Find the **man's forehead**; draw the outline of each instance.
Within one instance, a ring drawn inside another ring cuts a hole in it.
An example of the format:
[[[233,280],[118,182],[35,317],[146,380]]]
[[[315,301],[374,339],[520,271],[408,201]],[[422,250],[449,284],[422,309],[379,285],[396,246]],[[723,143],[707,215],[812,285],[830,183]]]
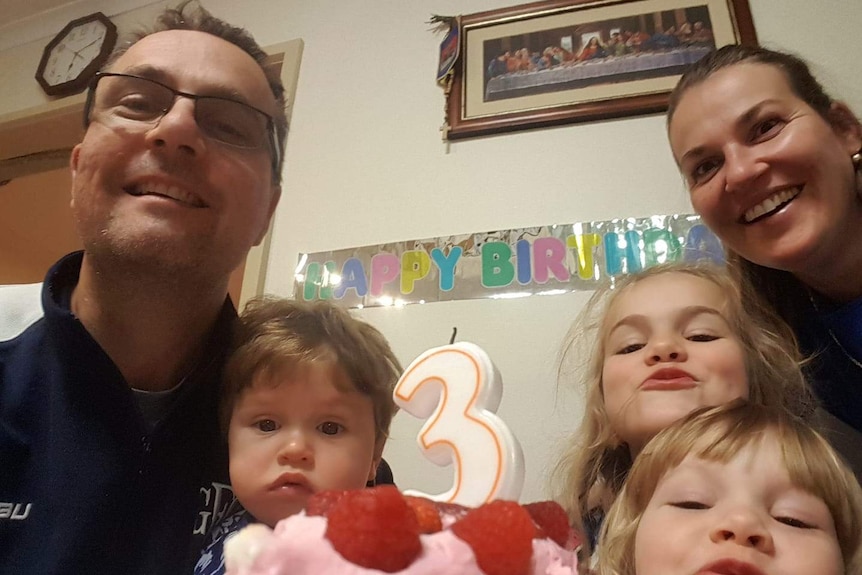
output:
[[[118,58],[112,68],[121,67],[144,60],[149,64],[154,66],[158,64],[167,65],[181,69],[197,70],[203,64],[224,64],[216,68],[228,67],[235,62],[240,65],[256,64],[253,58],[242,49],[226,40],[205,32],[189,30],[168,30],[152,33],[142,38],[130,46],[126,52]]]
[[[132,72],[144,68],[148,69],[162,81],[172,84],[176,89],[198,93],[216,87],[218,92],[234,91],[266,110],[273,108],[274,98],[263,70],[253,57],[238,46],[228,41],[208,33],[194,30],[167,30],[153,33],[136,42],[110,66],[112,72]]]

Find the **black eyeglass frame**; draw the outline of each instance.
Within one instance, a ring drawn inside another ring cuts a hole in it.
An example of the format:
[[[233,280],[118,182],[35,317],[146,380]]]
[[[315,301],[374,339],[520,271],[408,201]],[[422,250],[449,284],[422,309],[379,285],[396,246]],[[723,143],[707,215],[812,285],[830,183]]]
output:
[[[281,159],[280,150],[275,122],[271,115],[248,103],[220,96],[198,95],[177,90],[159,81],[148,78],[130,74],[107,72],[97,72],[90,83],[84,109],[83,123],[86,130],[92,122],[90,118],[95,99],[96,88],[101,79],[107,77],[124,77],[147,81],[160,86],[170,91],[175,96],[170,107],[163,110],[159,120],[171,110],[178,96],[196,101],[203,98],[230,101],[247,107],[264,116],[267,121],[267,129],[269,137],[269,145],[272,156],[272,165],[273,175],[277,177]],[[218,141],[227,145],[242,149],[257,149],[249,148],[228,142]]]

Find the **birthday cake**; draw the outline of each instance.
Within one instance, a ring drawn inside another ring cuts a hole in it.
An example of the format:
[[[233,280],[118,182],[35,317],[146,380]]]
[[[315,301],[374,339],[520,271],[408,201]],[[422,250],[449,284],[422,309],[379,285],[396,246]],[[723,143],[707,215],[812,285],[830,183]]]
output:
[[[384,573],[414,575],[575,575],[577,571],[576,545],[564,511],[554,502],[545,502],[523,505],[510,501],[497,500],[474,508],[403,495],[393,485],[360,490],[321,492],[310,498],[305,512],[280,521],[273,530],[263,525],[250,525],[226,542],[227,575],[370,575]]]

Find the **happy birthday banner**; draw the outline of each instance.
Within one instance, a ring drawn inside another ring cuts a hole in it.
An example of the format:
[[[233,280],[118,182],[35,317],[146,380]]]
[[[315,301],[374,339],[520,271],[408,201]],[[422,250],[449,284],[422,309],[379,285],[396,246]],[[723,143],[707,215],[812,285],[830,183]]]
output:
[[[301,255],[295,276],[295,296],[304,300],[333,299],[354,308],[485,298],[509,298],[566,293],[577,290],[592,290],[601,281],[668,261],[710,259],[719,262],[725,260],[719,239],[700,221],[699,216],[687,214],[629,218],[458,235]]]

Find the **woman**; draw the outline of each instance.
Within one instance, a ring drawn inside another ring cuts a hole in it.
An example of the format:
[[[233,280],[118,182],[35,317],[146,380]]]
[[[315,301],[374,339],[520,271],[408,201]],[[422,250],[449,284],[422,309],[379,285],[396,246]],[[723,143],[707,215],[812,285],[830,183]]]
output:
[[[758,291],[792,327],[804,353],[813,355],[808,374],[824,408],[846,424],[862,432],[862,237],[862,177],[860,173],[862,130],[859,120],[844,103],[830,99],[802,60],[784,53],[748,46],[727,46],[704,57],[683,76],[671,96],[668,117],[668,133],[673,155],[685,178],[694,208],[727,247],[729,261],[746,288]]]

